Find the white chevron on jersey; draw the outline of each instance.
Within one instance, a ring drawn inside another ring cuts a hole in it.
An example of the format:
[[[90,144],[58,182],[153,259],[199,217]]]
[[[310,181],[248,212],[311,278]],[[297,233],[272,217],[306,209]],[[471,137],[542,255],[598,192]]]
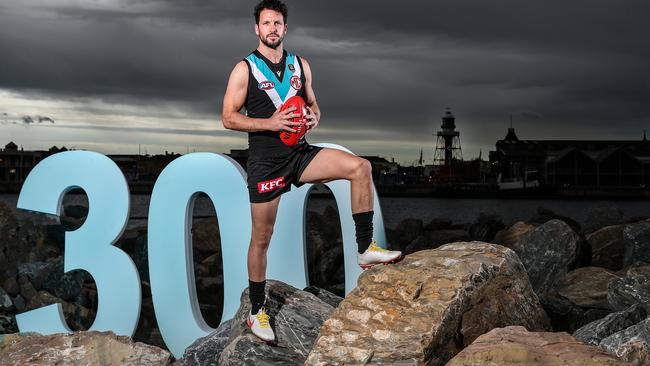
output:
[[[275,85],[280,84],[286,84],[290,82],[286,78],[295,76],[301,78],[302,72],[300,65],[297,58],[299,56],[288,54],[285,63],[285,73],[282,82],[274,83]],[[264,90],[276,108],[278,108],[287,100],[291,97],[296,95],[298,91],[292,87],[288,87],[287,94],[283,100],[275,87],[265,90]],[[244,60],[249,64],[252,74],[258,83],[261,83],[269,81],[265,73],[258,68],[255,62],[252,62],[248,57]],[[293,62],[295,71],[289,75],[290,70],[288,70],[286,66],[288,62]],[[265,64],[264,67],[268,67]]]

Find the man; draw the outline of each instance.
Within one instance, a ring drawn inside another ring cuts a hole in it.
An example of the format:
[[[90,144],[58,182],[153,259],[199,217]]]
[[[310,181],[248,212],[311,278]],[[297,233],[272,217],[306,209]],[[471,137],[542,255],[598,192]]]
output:
[[[280,131],[294,131],[301,123],[292,121],[297,115],[293,107],[280,111],[282,103],[294,95],[301,96],[306,101],[308,113],[304,119],[309,129],[317,128],[321,115],[312,86],[312,75],[309,62],[284,50],[283,41],[287,31],[287,7],[279,0],[263,0],[255,8],[255,32],[260,39],[257,49],[236,65],[230,76],[223,101],[222,120],[225,128],[247,132],[249,137],[248,182],[252,219],[252,233],[248,256],[249,291],[251,307],[247,322],[253,333],[268,343],[274,339],[274,333],[269,324],[269,317],[264,306],[265,288],[266,258],[281,194],[290,190],[292,184],[299,186],[305,183],[327,182],[338,179],[348,179],[351,183],[352,209],[359,249],[358,262],[365,270],[376,264],[393,262],[401,258],[401,252],[384,250],[372,240],[373,188],[370,163],[366,160],[339,150],[308,145],[303,137],[297,145],[291,147],[284,145],[279,136]],[[239,113],[243,106],[246,110],[246,115]]]

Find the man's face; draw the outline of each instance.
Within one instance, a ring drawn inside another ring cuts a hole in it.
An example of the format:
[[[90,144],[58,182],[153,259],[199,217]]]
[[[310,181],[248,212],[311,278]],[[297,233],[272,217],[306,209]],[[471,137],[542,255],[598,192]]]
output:
[[[284,19],[281,13],[268,9],[263,9],[260,14],[259,23],[255,25],[255,31],[261,42],[270,48],[275,49],[282,43],[287,30],[287,26],[284,22]]]

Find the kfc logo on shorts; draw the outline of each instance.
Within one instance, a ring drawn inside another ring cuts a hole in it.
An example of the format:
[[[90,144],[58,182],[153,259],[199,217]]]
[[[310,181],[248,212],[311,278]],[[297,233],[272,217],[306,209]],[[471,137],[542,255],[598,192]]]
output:
[[[299,76],[292,76],[292,77],[290,80],[291,87],[297,90],[299,90],[302,88],[302,84],[301,80]]]
[[[270,81],[263,81],[258,84],[258,89],[263,90],[269,90],[274,88],[275,86],[274,82]]]
[[[258,192],[261,193],[266,193],[285,186],[284,179],[284,177],[280,177],[266,181],[257,183],[258,187]]]

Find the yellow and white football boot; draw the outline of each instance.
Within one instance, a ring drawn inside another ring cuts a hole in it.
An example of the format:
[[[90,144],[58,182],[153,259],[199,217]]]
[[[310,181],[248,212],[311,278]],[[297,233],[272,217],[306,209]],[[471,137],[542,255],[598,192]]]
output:
[[[357,261],[360,267],[364,270],[371,268],[375,265],[380,264],[384,264],[393,263],[401,259],[402,255],[402,251],[393,251],[387,250],[376,245],[376,241],[374,239],[368,248],[364,253],[360,254],[357,253]]]

